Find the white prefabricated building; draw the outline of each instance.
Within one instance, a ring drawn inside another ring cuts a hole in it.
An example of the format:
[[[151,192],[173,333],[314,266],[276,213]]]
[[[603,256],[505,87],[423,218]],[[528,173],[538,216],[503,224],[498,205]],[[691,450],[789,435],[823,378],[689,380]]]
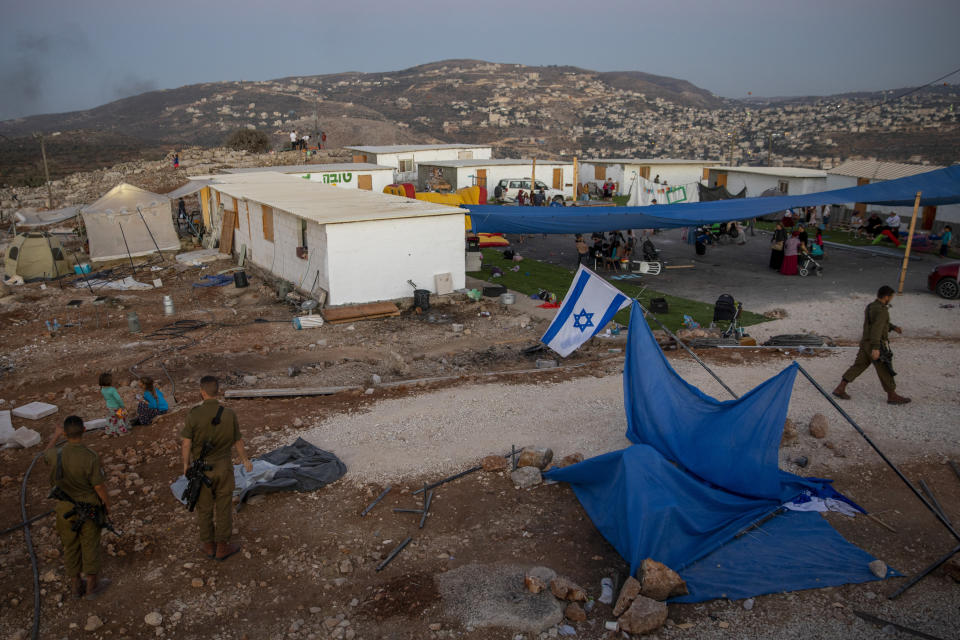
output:
[[[530,180],[535,168],[537,182],[545,183],[546,187],[563,190],[565,198],[574,198],[572,162],[563,161],[537,160],[534,168],[534,161],[530,159],[473,159],[424,162],[419,165],[416,185],[419,190],[425,190],[433,180],[439,179],[448,183],[454,190],[465,187],[477,186],[486,187],[488,201],[493,201],[496,185],[503,179]]]
[[[685,185],[704,182],[707,178],[707,168],[722,165],[720,161],[672,159],[648,159],[636,158],[614,159],[594,159],[582,159],[578,173],[578,182],[601,185],[609,178],[618,185],[620,191],[625,194],[637,176],[652,181],[659,177],[659,182],[671,185]]]
[[[827,190],[826,172],[821,170],[787,167],[777,167],[720,166],[709,168],[709,187],[725,186],[730,193],[739,193],[745,186],[747,190],[746,197],[759,197],[767,189],[775,189],[786,195],[802,195]]]
[[[417,168],[420,163],[426,162],[452,160],[489,159],[492,155],[492,147],[488,145],[462,144],[408,144],[404,145],[368,146],[343,147],[353,152],[353,162],[358,163],[370,163],[391,167],[395,170],[393,182],[415,182],[417,178]]]
[[[920,174],[945,168],[941,166],[885,162],[871,160],[849,160],[827,171],[827,189],[832,190],[858,186]],[[918,212],[917,230],[940,232],[945,224],[960,223],[960,203],[951,205],[923,206]],[[906,225],[912,215],[913,207],[895,207],[863,204],[859,203],[845,203],[847,207],[856,209],[863,213],[877,212],[883,214],[892,211],[896,212]]]
[[[218,177],[208,186],[224,212],[223,220],[234,217],[233,250],[246,246],[246,260],[268,273],[288,281],[308,295],[317,296],[324,290],[329,306],[409,298],[414,292],[408,281],[413,281],[417,287],[436,292],[435,275],[451,274],[453,289],[465,287],[464,217],[467,212],[459,208],[358,189],[344,189],[290,175],[262,172]]]
[[[227,169],[225,173],[238,174],[246,174],[266,171],[294,175],[313,181],[345,188],[382,192],[385,187],[393,183],[394,171],[393,167],[366,163],[338,163],[336,164],[311,164],[233,169]]]

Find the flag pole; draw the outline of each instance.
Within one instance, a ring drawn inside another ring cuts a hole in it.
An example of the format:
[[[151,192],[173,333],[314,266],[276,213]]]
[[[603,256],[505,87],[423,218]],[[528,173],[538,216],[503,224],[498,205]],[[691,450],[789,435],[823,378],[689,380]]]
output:
[[[912,241],[915,228],[920,201],[922,192],[918,191],[916,194],[915,201],[908,233],[907,243],[905,249],[905,254],[902,263],[898,289],[898,294],[902,294],[904,286],[905,278],[912,246]]]

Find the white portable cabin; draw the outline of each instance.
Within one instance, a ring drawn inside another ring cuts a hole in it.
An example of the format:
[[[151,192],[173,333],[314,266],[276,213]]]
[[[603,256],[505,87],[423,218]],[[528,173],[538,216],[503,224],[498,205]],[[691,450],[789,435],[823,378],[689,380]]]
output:
[[[415,182],[417,178],[417,168],[420,163],[436,161],[482,159],[492,158],[492,147],[488,145],[462,144],[409,144],[405,145],[365,146],[343,147],[352,152],[354,163],[370,163],[394,168],[393,183]]]
[[[821,170],[787,167],[747,167],[718,166],[709,168],[708,187],[725,186],[729,192],[736,194],[746,187],[746,197],[759,197],[767,189],[775,189],[786,195],[802,195],[827,190],[826,172]]]
[[[827,171],[827,189],[832,190],[858,186],[915,175],[941,169],[941,166],[883,162],[872,160],[849,160]],[[934,231],[939,233],[944,225],[960,223],[960,203],[951,205],[923,206],[918,213],[917,229],[923,231]],[[883,214],[894,210],[901,218],[904,225],[908,224],[913,212],[912,207],[896,207],[873,205],[858,203],[845,203],[847,207],[866,213],[876,211]]]
[[[366,163],[339,163],[335,164],[312,164],[232,169],[227,169],[225,173],[238,174],[246,174],[266,171],[291,175],[296,175],[309,180],[346,188],[380,192],[388,185],[393,183],[394,169],[388,166]]]
[[[566,199],[574,198],[573,172],[572,163],[564,161],[537,160],[534,168],[534,161],[530,159],[486,159],[484,160],[457,160],[424,162],[419,165],[418,176],[416,183],[418,190],[425,190],[433,179],[441,179],[449,184],[454,190],[466,187],[477,186],[486,187],[488,201],[493,201],[496,185],[503,179],[531,179],[535,169],[536,181],[544,183],[547,187],[562,190]]]
[[[618,185],[621,192],[625,194],[637,176],[653,182],[659,175],[659,182],[671,185],[688,185],[694,183],[701,183],[707,179],[707,168],[722,165],[720,161],[669,159],[641,159],[637,158],[615,159],[594,159],[582,159],[578,172],[578,183],[591,183],[600,186],[609,178]]]
[[[325,290],[329,306],[408,298],[414,292],[407,280],[415,282],[419,288],[436,291],[435,276],[450,273],[454,290],[465,287],[464,209],[358,189],[344,189],[291,175],[260,172],[247,174],[217,176],[209,186],[215,200],[234,218],[233,249],[246,246],[246,260],[269,274],[293,283],[295,287],[313,297]]]

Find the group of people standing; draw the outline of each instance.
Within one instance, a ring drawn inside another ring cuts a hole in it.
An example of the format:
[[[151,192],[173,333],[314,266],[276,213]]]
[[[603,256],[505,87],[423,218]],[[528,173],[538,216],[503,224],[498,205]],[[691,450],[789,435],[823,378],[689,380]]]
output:
[[[63,559],[72,594],[76,598],[96,599],[111,582],[101,578],[100,538],[102,529],[109,527],[110,501],[108,487],[98,454],[81,442],[86,429],[82,417],[70,415],[53,435],[42,458],[50,468],[50,482],[55,492],[56,530],[63,546]],[[200,381],[200,404],[189,411],[180,433],[182,468],[185,476],[192,462],[198,459],[205,444],[209,444],[204,459],[210,485],[202,484],[196,506],[202,555],[222,562],[239,551],[240,545],[229,543],[232,532],[232,500],[235,480],[230,452],[235,449],[246,471],[252,472],[252,464],[246,453],[235,413],[218,403],[219,385],[215,376],[204,376]],[[101,390],[109,406],[123,403],[107,374],[101,377]],[[148,391],[142,384],[143,397],[162,401],[160,390]]]
[[[822,224],[815,228],[815,234],[812,239],[804,224],[799,224],[796,229],[788,230],[782,220],[777,222],[772,236],[769,267],[785,275],[799,275],[799,259],[806,254],[820,256],[824,254],[822,233],[823,229]]]

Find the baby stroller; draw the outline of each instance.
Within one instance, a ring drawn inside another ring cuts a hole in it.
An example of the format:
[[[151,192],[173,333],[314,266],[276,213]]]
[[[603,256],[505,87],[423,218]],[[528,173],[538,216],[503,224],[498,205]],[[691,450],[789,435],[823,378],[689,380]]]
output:
[[[799,275],[804,277],[808,275],[812,272],[817,276],[822,276],[823,272],[822,265],[815,260],[809,253],[802,253],[798,259],[798,263]]]

